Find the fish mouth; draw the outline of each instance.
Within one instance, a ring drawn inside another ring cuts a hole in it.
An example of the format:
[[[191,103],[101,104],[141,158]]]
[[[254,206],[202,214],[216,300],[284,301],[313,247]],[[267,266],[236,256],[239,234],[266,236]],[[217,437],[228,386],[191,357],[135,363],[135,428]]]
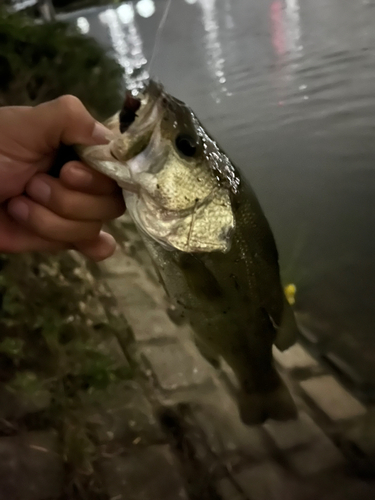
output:
[[[80,144],[75,145],[75,149],[80,157],[91,167],[114,180],[124,191],[139,194],[140,186],[134,177],[131,165],[132,161],[147,147],[160,116],[161,109],[159,103],[162,92],[162,87],[151,80],[141,93],[134,96],[132,92],[127,91],[122,109],[103,123],[112,132],[112,138],[109,144],[88,146]]]
[[[142,131],[146,128],[151,126],[156,117],[155,114],[155,108],[159,108],[158,111],[160,111],[160,107],[159,105],[163,95],[163,87],[152,80],[150,80],[147,86],[136,94],[134,95],[132,91],[127,91],[124,100],[123,106],[118,116],[119,124],[119,130],[121,134],[127,133],[132,134],[142,135]]]
[[[139,194],[141,187],[137,178],[142,171],[147,172],[150,167],[151,158],[155,162],[160,144],[160,140],[158,132],[158,125],[162,119],[165,102],[163,87],[152,80],[150,80],[145,88],[135,95],[130,90],[126,94],[123,106],[119,113],[106,123],[114,134],[114,138],[108,146],[109,153],[117,165],[121,165],[121,176],[117,176],[116,180],[120,187],[125,191]]]
[[[137,116],[137,112],[141,106],[141,98],[133,96],[132,92],[127,92],[125,98],[123,106],[119,114],[119,128],[121,133],[125,133],[134,122]]]

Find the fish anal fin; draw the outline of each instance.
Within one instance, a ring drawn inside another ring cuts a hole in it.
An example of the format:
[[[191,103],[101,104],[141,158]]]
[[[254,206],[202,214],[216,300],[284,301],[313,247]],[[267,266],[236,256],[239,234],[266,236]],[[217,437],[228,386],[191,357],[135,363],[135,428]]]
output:
[[[296,342],[298,334],[298,327],[294,315],[294,313],[289,303],[284,299],[283,313],[281,318],[280,325],[276,329],[277,332],[276,337],[274,344],[280,351],[284,351],[290,347]]]

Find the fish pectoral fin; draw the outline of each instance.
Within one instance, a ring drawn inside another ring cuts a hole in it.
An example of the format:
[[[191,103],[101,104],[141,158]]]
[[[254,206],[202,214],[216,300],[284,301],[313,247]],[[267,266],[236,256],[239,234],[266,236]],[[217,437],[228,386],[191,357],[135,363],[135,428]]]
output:
[[[280,351],[284,351],[290,347],[296,342],[298,334],[298,327],[294,315],[293,311],[289,303],[284,298],[284,303],[283,312],[280,324],[277,328],[277,332],[276,337],[274,344]]]
[[[210,270],[205,265],[203,261],[199,258],[187,253],[182,253],[179,257],[177,264],[183,273],[186,281],[191,292],[198,298],[211,301],[218,300],[223,296],[223,292],[217,280]]]

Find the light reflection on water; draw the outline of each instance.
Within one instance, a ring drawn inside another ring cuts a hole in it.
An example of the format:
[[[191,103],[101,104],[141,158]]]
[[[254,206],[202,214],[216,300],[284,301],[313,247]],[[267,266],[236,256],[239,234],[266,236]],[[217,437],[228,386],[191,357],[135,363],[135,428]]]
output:
[[[219,87],[219,93],[214,90],[213,93],[217,102],[220,102],[220,94],[221,92],[229,96],[231,95],[227,87],[227,79],[225,73],[225,61],[223,57],[223,51],[219,34],[219,27],[216,9],[216,0],[197,0],[202,10],[202,20],[205,32],[205,42],[207,54],[207,62],[214,78],[214,85]]]
[[[300,51],[304,48],[301,44],[301,32],[300,13],[300,9],[299,0],[285,0],[285,31],[287,35],[288,48],[291,53],[295,53]]]
[[[90,30],[90,26],[88,20],[84,17],[82,16],[77,19],[77,26],[81,33],[84,34],[88,34]]]
[[[135,21],[135,16],[133,4],[129,2],[121,5],[116,9],[111,8],[100,12],[99,17],[100,21],[107,26],[117,60],[124,69],[124,77],[127,89],[136,91],[141,88],[149,76],[145,66],[147,62],[143,54],[142,43]]]
[[[139,15],[145,18],[148,18],[152,16],[155,12],[155,4],[153,0],[140,0],[136,3],[135,7]]]

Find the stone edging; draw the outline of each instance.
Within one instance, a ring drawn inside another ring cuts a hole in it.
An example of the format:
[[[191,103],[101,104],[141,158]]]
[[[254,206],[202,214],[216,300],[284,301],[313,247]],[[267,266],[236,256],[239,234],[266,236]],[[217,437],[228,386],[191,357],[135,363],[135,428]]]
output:
[[[141,252],[146,261],[142,264],[128,251],[132,244],[128,242],[110,259],[101,265],[105,279],[117,300],[119,309],[127,319],[134,338],[129,347],[148,380],[146,392],[164,427],[176,444],[174,451],[178,455],[184,446],[194,458],[188,467],[198,471],[193,478],[209,474],[209,487],[198,495],[188,488],[189,498],[210,498],[230,500],[285,499],[318,499],[335,493],[335,498],[368,499],[375,497],[375,485],[363,481],[348,471],[348,465],[338,446],[345,442],[344,434],[368,417],[368,409],[338,383],[332,374],[307,352],[301,344],[297,344],[284,353],[274,350],[274,357],[281,373],[294,395],[300,410],[300,417],[296,422],[282,423],[270,422],[259,428],[248,428],[240,422],[235,403],[230,393],[234,389],[233,375],[227,366],[219,374],[199,354],[191,338],[189,327],[173,325],[166,313],[166,297],[150,271],[146,256]],[[350,455],[359,471],[368,471],[372,468],[371,459],[365,458],[359,450],[359,457]],[[186,457],[179,456],[180,464],[186,468]],[[355,446],[362,447],[360,438]]]

